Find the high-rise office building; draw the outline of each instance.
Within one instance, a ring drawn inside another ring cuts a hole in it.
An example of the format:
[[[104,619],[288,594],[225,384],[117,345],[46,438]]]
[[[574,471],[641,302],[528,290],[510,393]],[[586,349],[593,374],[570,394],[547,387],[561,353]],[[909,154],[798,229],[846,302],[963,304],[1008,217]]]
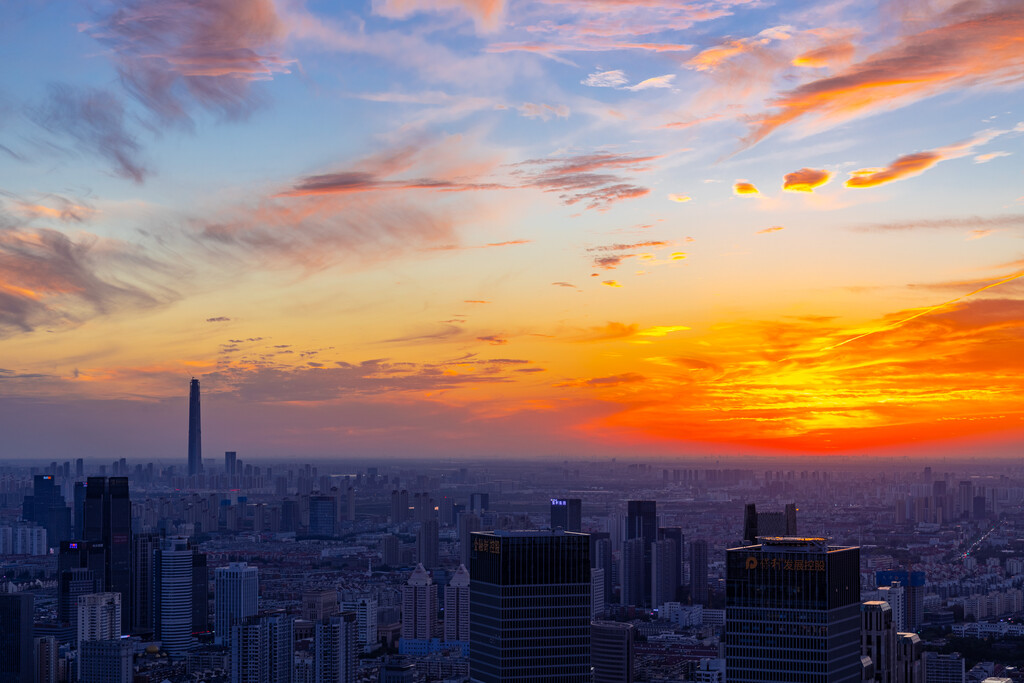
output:
[[[225,451],[225,474],[229,477],[233,477],[236,473],[237,451]]]
[[[593,667],[593,683],[632,683],[634,676],[634,625],[625,622],[593,621],[591,628],[591,660]]]
[[[0,638],[0,681],[7,683],[33,683],[35,678],[35,666],[33,635],[34,599],[32,595],[20,594],[0,594],[0,632],[4,636]]]
[[[582,683],[591,681],[590,635],[591,587],[588,535],[561,531],[500,531],[472,533],[470,576],[470,678],[477,683],[494,683],[512,681],[559,681],[563,683]]]
[[[259,580],[257,568],[248,566],[245,562],[237,562],[225,567],[219,567],[214,570],[214,584],[215,620],[214,624],[215,642],[229,646],[231,645],[231,626],[242,619],[256,614],[258,609]]]
[[[676,593],[672,600],[678,599],[679,595],[679,589],[683,586],[684,570],[684,558],[686,549],[684,536],[681,528],[677,527],[662,527],[658,529],[658,539],[661,540],[669,539],[674,541],[675,553],[675,557],[672,563],[675,567]]]
[[[642,575],[643,587],[642,598],[627,604],[652,606],[651,563],[651,546],[657,539],[658,526],[657,522],[656,501],[650,501],[632,500],[627,502],[627,517],[626,540],[635,539],[643,539],[643,568]]]
[[[80,683],[132,683],[133,677],[133,645],[129,639],[119,637],[114,639],[88,641],[83,644],[79,652]]]
[[[373,649],[378,641],[377,615],[378,603],[374,598],[364,596],[354,600],[344,601],[341,606],[342,611],[350,611],[356,613],[358,633],[357,640],[359,644]]]
[[[460,563],[468,567],[470,566],[471,543],[471,533],[482,530],[482,522],[480,516],[471,512],[462,512],[458,517],[458,528],[460,547]]]
[[[690,596],[693,604],[705,605],[708,601],[708,548],[706,540],[695,540],[690,543]]]
[[[898,581],[894,581],[888,586],[879,586],[879,591],[881,595],[881,599],[888,603],[892,611],[894,626],[897,632],[906,632],[908,627],[906,616],[906,590]]]
[[[31,521],[46,529],[47,542],[50,547],[57,547],[60,542],[71,538],[72,527],[71,510],[67,505],[54,475],[35,475],[33,479],[33,494],[23,498],[22,518],[27,521]]]
[[[638,606],[643,606],[647,604],[644,592],[646,584],[650,583],[649,572],[645,567],[646,543],[642,537],[624,540],[621,558],[620,583],[620,602],[625,605]]]
[[[912,632],[919,630],[923,621],[924,609],[923,602],[926,583],[926,574],[921,571],[893,570],[881,570],[876,572],[876,585],[880,587],[891,586],[894,582],[899,584],[904,589],[905,595],[905,618],[907,631]]]
[[[190,383],[189,402],[188,461],[188,475],[191,477],[202,473],[203,469],[202,462],[201,431],[200,388],[199,379],[192,378]]]
[[[922,644],[919,636],[915,633],[899,632],[897,636],[896,647],[896,683],[923,683],[922,663],[921,659],[922,649]]]
[[[568,499],[550,498],[550,525],[552,529],[561,528],[567,531],[578,532],[582,532],[582,500],[577,498]]]
[[[869,601],[863,603],[861,607],[862,622],[861,635],[861,656],[870,657],[873,665],[874,675],[871,680],[877,683],[895,683],[896,667],[896,630],[893,618],[893,611],[889,604],[883,601]]]
[[[84,642],[96,640],[110,640],[120,638],[122,630],[121,617],[121,596],[117,593],[105,592],[77,596],[77,640],[79,651]]]
[[[417,533],[417,543],[416,545],[418,562],[428,569],[434,569],[440,566],[439,557],[439,522],[435,519],[429,519],[422,522]]]
[[[315,627],[315,683],[356,683],[358,626],[356,613],[345,612],[338,615],[327,618],[317,623]]]
[[[336,536],[337,500],[331,496],[323,495],[321,496],[310,496],[309,501],[309,532],[310,536],[331,537]]]
[[[60,676],[59,644],[53,635],[34,638],[35,678],[36,683],[58,683]]]
[[[604,589],[604,569],[597,567],[591,567],[591,581],[592,619],[601,619],[605,616],[606,608],[606,595]]]
[[[140,533],[133,535],[132,544],[131,601],[131,634],[136,635],[140,634],[147,635],[152,634],[154,626],[153,590],[154,586],[154,557],[160,541],[159,535],[155,533]]]
[[[173,537],[166,539],[155,553],[154,564],[154,617],[155,635],[161,641],[165,650],[173,656],[180,656],[193,648],[193,551],[187,538]]]
[[[853,683],[861,681],[859,547],[831,547],[822,538],[766,538],[762,543],[728,550],[727,559],[725,644],[728,682],[733,683],[761,683],[772,680],[806,683]]]
[[[652,556],[651,562],[652,572],[652,606],[659,607],[666,603],[675,601],[679,584],[679,565],[678,552],[675,539],[665,538],[653,543],[651,548]]]
[[[438,635],[437,619],[438,609],[438,601],[437,586],[422,564],[417,564],[406,585],[402,587],[402,640],[430,640]]]
[[[399,524],[407,520],[409,516],[409,512],[408,491],[404,489],[400,491],[396,489],[392,491],[391,498],[391,522],[394,524]]]
[[[469,643],[469,611],[470,589],[470,574],[464,565],[460,565],[449,581],[444,593],[444,640],[449,643],[456,642]]]
[[[122,612],[121,625],[123,633],[129,633],[132,605],[131,575],[132,560],[131,502],[127,477],[90,477],[87,482],[84,516],[84,540],[103,544],[105,556],[104,591],[121,593],[121,606]]]
[[[103,583],[92,570],[79,567],[75,567],[58,572],[58,623],[69,626],[72,639],[77,634],[78,614],[77,609],[78,597],[103,591]]]

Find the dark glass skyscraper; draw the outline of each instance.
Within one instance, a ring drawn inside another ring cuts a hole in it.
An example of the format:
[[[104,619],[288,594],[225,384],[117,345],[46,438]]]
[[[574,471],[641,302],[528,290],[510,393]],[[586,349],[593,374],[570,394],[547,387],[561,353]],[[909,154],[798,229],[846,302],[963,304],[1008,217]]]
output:
[[[194,378],[190,382],[189,407],[188,461],[188,475],[192,476],[202,473],[201,425],[200,406],[200,381]]]
[[[104,590],[121,594],[121,621],[123,633],[129,633],[132,611],[131,571],[132,567],[131,510],[128,477],[89,477],[87,483],[83,525],[85,540],[103,544],[105,555]]]
[[[68,540],[71,536],[71,511],[68,507],[54,476],[50,475],[35,475],[33,482],[33,495],[24,497],[22,517],[26,520],[32,521],[46,529],[47,535],[47,544],[51,547],[57,547],[61,541]]]
[[[766,681],[786,681],[790,683],[853,683],[861,681],[859,547],[830,547],[824,538],[781,537],[763,540],[761,544],[727,550],[726,617],[725,637],[727,680],[731,683],[762,683]]]
[[[35,676],[33,640],[34,597],[27,594],[0,595],[0,631],[3,635],[0,639],[0,681],[7,683],[33,683]]]
[[[652,606],[652,583],[651,544],[658,539],[658,529],[656,507],[656,501],[630,500],[627,504],[627,520],[626,539],[643,539],[643,567],[642,574],[643,588],[642,599],[633,600],[630,604]]]
[[[550,501],[550,508],[551,512],[550,517],[552,530],[560,527],[567,531],[579,532],[582,531],[581,513],[582,503],[581,499],[576,498],[572,499],[566,499],[552,498]]]
[[[556,681],[564,683],[589,683],[591,679],[590,629],[591,617],[591,579],[588,535],[561,531],[499,531],[471,533],[470,568],[470,681],[481,683]]]

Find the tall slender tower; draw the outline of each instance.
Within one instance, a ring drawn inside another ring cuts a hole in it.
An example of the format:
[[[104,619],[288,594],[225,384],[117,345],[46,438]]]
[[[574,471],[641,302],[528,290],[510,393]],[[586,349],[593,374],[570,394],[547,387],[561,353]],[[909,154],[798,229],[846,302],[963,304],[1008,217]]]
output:
[[[202,473],[201,432],[200,405],[200,387],[199,380],[193,378],[190,384],[189,407],[188,463],[188,475],[192,476]]]

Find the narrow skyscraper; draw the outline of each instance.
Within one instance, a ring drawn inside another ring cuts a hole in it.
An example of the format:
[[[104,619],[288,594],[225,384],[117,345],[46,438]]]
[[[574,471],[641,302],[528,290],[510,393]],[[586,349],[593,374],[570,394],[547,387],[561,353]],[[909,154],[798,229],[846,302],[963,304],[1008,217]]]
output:
[[[188,475],[193,476],[202,473],[201,427],[200,410],[200,381],[194,378],[190,382],[189,407],[188,463]]]

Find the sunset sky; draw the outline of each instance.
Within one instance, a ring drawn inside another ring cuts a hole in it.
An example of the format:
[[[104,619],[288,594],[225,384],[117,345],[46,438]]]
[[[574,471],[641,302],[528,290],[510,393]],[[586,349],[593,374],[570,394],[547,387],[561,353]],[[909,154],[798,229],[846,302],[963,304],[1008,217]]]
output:
[[[0,2],[0,409],[0,458],[185,460],[189,378],[202,381],[204,457],[234,449],[247,459],[287,456],[644,456],[769,454],[985,456],[1021,453],[1024,425],[1024,136],[1024,4],[1018,0],[787,1],[753,0],[102,0],[87,2]]]

